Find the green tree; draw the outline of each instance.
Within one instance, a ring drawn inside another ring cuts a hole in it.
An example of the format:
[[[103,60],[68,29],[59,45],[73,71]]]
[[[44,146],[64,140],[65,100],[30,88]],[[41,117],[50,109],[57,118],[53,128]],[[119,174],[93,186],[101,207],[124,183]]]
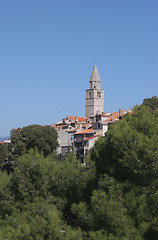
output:
[[[9,170],[9,166],[8,161],[9,153],[8,146],[6,144],[2,144],[1,146],[0,144],[0,168],[4,170],[5,168],[8,172]]]
[[[151,98],[147,98],[143,100],[143,104],[150,107],[152,110],[156,110],[158,107],[158,97],[154,96]]]
[[[28,202],[32,202],[34,198],[38,197],[42,197],[43,199],[47,199],[50,193],[48,192],[49,184],[49,175],[54,173],[53,172],[53,167],[54,169],[56,163],[52,160],[44,158],[43,154],[39,153],[37,149],[30,149],[30,151],[26,154],[21,157],[17,162],[17,167],[15,168],[13,173],[11,177],[10,188],[10,192],[13,197],[14,195],[14,200],[16,204],[17,202],[17,207],[22,208],[23,204],[25,204]]]
[[[112,124],[105,137],[100,137],[91,151],[87,154],[85,159],[86,165],[83,167],[72,152],[68,155],[65,161],[59,161],[56,157],[55,153],[49,154],[45,154],[43,149],[40,148],[40,143],[32,144],[39,138],[38,134],[33,134],[29,127],[30,132],[18,128],[16,136],[13,136],[12,151],[18,156],[17,165],[14,169],[14,172],[9,175],[5,172],[0,172],[0,239],[22,239],[31,240],[35,239],[40,240],[44,239],[61,240],[98,240],[158,240],[158,177],[158,112],[143,104],[135,107],[133,115],[128,114],[122,118],[119,122]]]
[[[1,239],[45,239],[59,240],[66,239],[76,239],[81,240],[82,236],[81,231],[76,229],[74,230],[64,222],[61,218],[65,213],[62,211],[69,201],[72,202],[79,197],[85,187],[86,183],[82,177],[85,170],[74,157],[74,155],[68,157],[63,166],[63,162],[57,162],[56,159],[51,159],[50,156],[46,158],[36,150],[31,149],[28,153],[21,157],[17,162],[17,166],[14,170],[13,174],[8,175],[3,171],[0,180],[0,194],[1,217],[0,222],[1,228],[0,233]],[[83,184],[78,183],[83,179]]]
[[[82,202],[78,204],[73,204],[71,210],[74,216],[74,220],[75,226],[80,226],[82,230],[83,230],[89,233],[93,240],[96,235],[96,238],[103,237],[100,239],[125,239],[123,240],[131,239],[136,240],[134,239],[140,240],[142,239],[140,231],[136,228],[135,223],[129,213],[126,205],[126,201],[124,201],[124,189],[126,188],[126,184],[117,181],[112,177],[107,176],[109,175],[105,175],[100,178],[100,180],[98,184],[98,188],[93,191],[89,204]]]
[[[12,213],[15,209],[14,205],[13,196],[11,196],[9,189],[11,179],[11,175],[9,175],[4,171],[0,171],[0,224],[1,226],[1,221],[3,222],[5,218],[6,215],[11,215]]]
[[[69,226],[62,221],[59,211],[56,209],[55,205],[49,204],[49,202],[39,198],[35,201],[24,206],[24,209],[20,213],[16,212],[11,216],[7,216],[5,221],[2,223],[0,231],[0,239],[7,240],[74,240],[74,239],[78,240],[82,240],[82,234],[80,230],[76,229],[74,230]]]
[[[8,156],[8,149],[6,145],[5,144],[1,144],[3,145],[0,145],[0,165],[2,166],[6,160]]]
[[[50,154],[56,149],[58,145],[57,138],[57,133],[55,129],[49,126],[31,125],[15,130],[14,131],[11,137],[11,141],[10,148],[12,160],[16,159],[21,156],[28,152],[31,148],[37,148],[39,152],[43,152],[45,157]]]
[[[95,181],[94,169],[87,169],[86,167],[82,166],[79,160],[77,160],[73,152],[66,157],[65,161],[59,162],[56,165],[54,169],[50,175],[49,173],[49,190],[54,197],[59,200],[58,208],[59,208],[63,211],[65,219],[71,223],[72,218],[70,210],[71,206],[74,202],[77,203],[82,200],[88,200],[90,192],[92,188],[92,186]]]
[[[92,152],[92,158],[96,164],[98,175],[104,173],[115,176],[115,178],[122,180],[129,179],[137,184],[148,185],[154,180],[158,173],[158,119],[157,114],[146,107],[142,105],[135,108],[133,115],[126,115],[120,122],[113,124],[107,133],[106,138],[100,138],[96,144]]]
[[[100,189],[94,192],[92,198],[93,208],[95,211],[95,215],[101,219],[105,225],[110,222],[109,228],[114,235],[121,236],[120,233],[111,228],[117,224],[119,232],[123,227],[123,223],[128,225],[130,234],[126,232],[124,233],[127,239],[132,239],[132,234],[142,238],[147,240],[151,239],[151,235],[153,240],[158,238],[157,215],[155,211],[155,204],[157,201],[157,194],[155,193],[157,190],[158,162],[158,117],[157,112],[148,107],[143,104],[142,106],[135,106],[133,115],[128,114],[122,118],[120,122],[113,124],[107,133],[105,138],[100,138],[96,143],[91,154],[91,159],[95,162],[99,181],[104,174],[115,180],[115,189],[120,184],[122,185],[121,196],[121,199],[116,191],[111,193],[112,187],[107,193],[107,189]],[[114,217],[112,214],[114,211],[113,207],[118,210]],[[117,220],[117,214],[120,219],[120,221]],[[134,226],[138,226],[136,231]],[[108,180],[104,180],[105,184]],[[137,235],[137,231],[140,233]]]

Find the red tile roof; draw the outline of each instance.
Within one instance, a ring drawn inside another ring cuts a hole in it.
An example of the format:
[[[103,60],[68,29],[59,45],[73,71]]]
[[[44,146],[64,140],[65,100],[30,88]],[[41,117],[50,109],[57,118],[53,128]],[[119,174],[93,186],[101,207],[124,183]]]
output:
[[[82,126],[82,128],[87,129],[91,127],[93,125],[90,123],[83,123]]]
[[[130,109],[126,109],[126,110],[121,111],[121,116],[119,112],[115,112],[110,114],[103,114],[100,116],[108,118],[103,121],[108,121],[106,122],[110,121],[114,121],[118,120],[119,117],[122,116],[126,115],[127,113],[132,114],[133,114],[133,110],[131,111]]]
[[[105,114],[101,114],[101,117],[110,117],[111,115],[111,113],[107,114],[103,113]]]
[[[134,114],[133,113],[133,110],[129,112],[130,115]]]
[[[67,132],[74,132],[80,129],[80,127],[75,128],[71,129]]]
[[[88,141],[94,138],[99,137],[97,136],[92,136],[87,138],[83,141]]]
[[[84,134],[89,133],[95,131],[94,129],[87,129],[85,130],[85,129],[78,132],[74,133],[77,134]]]
[[[88,120],[88,118],[86,117],[70,116],[68,116],[66,117],[73,121],[83,122],[87,122]],[[62,119],[65,120],[66,120],[66,118]]]

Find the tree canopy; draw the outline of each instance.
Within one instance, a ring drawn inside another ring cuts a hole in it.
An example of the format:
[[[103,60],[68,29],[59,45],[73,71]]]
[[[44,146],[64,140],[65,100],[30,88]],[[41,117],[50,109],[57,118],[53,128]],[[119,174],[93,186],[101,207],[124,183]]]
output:
[[[154,96],[151,98],[147,98],[143,100],[143,104],[150,107],[151,109],[156,110],[158,107],[158,97]]]
[[[20,140],[17,162],[13,172],[9,175],[4,171],[0,171],[0,239],[9,240],[13,239],[39,240],[102,240],[158,240],[158,126],[158,112],[143,104],[135,107],[133,115],[127,114],[118,122],[111,125],[105,137],[100,137],[86,157],[84,166],[78,161],[72,151],[64,161],[59,161],[55,155],[47,155],[41,147],[33,149],[34,143],[28,144],[27,138],[27,134],[21,133],[22,129],[17,131],[17,135],[12,137]],[[16,150],[16,140],[13,146]],[[33,139],[34,134],[31,134]]]
[[[43,152],[45,157],[50,154],[56,149],[58,145],[57,138],[57,133],[55,129],[49,126],[33,125],[29,125],[29,126],[21,128],[19,128],[13,131],[13,133],[11,137],[11,143],[10,147],[12,155],[12,156],[17,157],[21,156],[28,152],[31,148],[37,148],[39,152]]]
[[[157,160],[158,158],[158,117],[157,112],[154,112],[142,105],[134,108],[134,115],[127,114],[120,122],[113,124],[107,133],[105,138],[100,138],[92,152],[92,158],[96,163],[98,174],[107,173],[110,175],[114,175],[119,179],[124,180],[128,179],[139,184],[150,184],[155,177],[157,176],[158,172]]]

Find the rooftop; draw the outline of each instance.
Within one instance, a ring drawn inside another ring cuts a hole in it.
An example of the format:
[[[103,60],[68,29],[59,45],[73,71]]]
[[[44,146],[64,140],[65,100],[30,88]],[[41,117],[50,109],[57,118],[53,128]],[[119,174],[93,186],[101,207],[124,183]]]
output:
[[[95,63],[93,70],[89,81],[97,81],[101,82],[99,74]]]
[[[97,136],[92,136],[90,137],[89,137],[85,139],[84,140],[84,141],[88,141],[94,138],[99,137]]]
[[[74,134],[81,134],[90,133],[96,131],[93,129],[87,129],[85,130],[86,129],[79,131]]]

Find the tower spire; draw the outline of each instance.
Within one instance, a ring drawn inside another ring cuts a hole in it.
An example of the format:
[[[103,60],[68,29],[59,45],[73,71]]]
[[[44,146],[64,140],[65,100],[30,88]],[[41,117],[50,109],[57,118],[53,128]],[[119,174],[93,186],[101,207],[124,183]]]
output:
[[[95,89],[93,88],[97,89],[100,89],[101,87],[101,82],[100,78],[96,64],[96,62],[93,68],[93,69],[89,82],[89,88],[91,89]]]
[[[86,90],[86,118],[87,116],[90,120],[94,120],[96,114],[102,114],[100,113],[104,112],[104,90],[101,90],[101,82],[99,74],[97,69],[96,62],[95,63],[89,82],[89,88],[90,89]]]

